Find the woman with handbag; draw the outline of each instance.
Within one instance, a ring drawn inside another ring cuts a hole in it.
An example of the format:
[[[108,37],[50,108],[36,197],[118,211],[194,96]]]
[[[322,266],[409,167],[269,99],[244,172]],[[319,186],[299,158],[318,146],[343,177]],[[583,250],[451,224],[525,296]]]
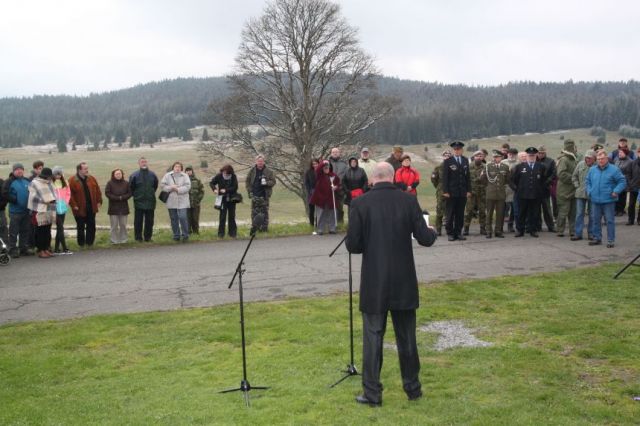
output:
[[[228,230],[230,238],[236,238],[237,234],[237,227],[235,219],[236,209],[236,204],[242,201],[241,194],[237,192],[238,188],[238,180],[233,168],[230,164],[226,164],[221,168],[219,173],[213,177],[210,183],[210,187],[217,195],[215,207],[220,211],[218,233],[218,238],[223,238],[225,234],[225,228],[228,216]]]
[[[181,238],[183,242],[188,241],[189,235],[189,231],[187,211],[190,205],[189,194],[191,183],[189,176],[183,172],[183,165],[179,162],[175,162],[172,166],[171,171],[165,174],[161,181],[161,191],[168,194],[166,197],[166,204],[170,218],[174,241],[180,241]]]
[[[348,162],[349,166],[343,178],[343,185],[346,195],[345,204],[350,205],[351,200],[363,194],[368,188],[368,177],[364,169],[359,166],[358,159],[355,157],[351,157]]]
[[[56,229],[54,253],[68,255],[73,254],[67,247],[64,232],[64,225],[66,214],[69,208],[69,202],[71,195],[70,189],[64,177],[62,166],[55,166],[52,171],[53,175],[53,182],[56,198]]]

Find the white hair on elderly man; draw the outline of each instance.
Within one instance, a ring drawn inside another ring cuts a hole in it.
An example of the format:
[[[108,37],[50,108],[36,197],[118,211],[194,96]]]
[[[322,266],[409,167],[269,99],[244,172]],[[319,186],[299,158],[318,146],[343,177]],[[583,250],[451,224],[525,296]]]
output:
[[[393,182],[395,174],[393,167],[390,163],[385,162],[377,163],[373,170],[371,180],[374,184],[378,182]]]

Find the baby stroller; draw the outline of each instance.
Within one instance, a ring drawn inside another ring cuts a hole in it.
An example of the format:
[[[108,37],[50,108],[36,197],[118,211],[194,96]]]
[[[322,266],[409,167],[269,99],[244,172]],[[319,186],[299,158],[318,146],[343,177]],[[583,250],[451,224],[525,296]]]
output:
[[[3,240],[0,237],[0,266],[4,266],[8,264],[10,262],[11,258],[7,247]]]

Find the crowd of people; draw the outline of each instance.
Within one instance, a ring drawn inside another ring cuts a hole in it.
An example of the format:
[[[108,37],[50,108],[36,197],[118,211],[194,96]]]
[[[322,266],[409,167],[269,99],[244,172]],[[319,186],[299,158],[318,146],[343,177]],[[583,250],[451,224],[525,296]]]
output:
[[[465,240],[473,220],[477,218],[481,234],[489,238],[504,238],[506,232],[537,237],[544,223],[549,231],[578,242],[584,238],[585,218],[588,244],[599,245],[603,242],[602,224],[604,219],[608,248],[615,245],[615,216],[628,215],[627,225],[640,224],[640,209],[636,209],[640,187],[640,149],[636,154],[629,149],[627,139],[621,138],[616,149],[609,154],[597,143],[581,157],[573,140],[565,140],[560,156],[555,160],[547,156],[545,146],[531,147],[521,152],[505,144],[491,155],[485,150],[476,151],[469,161],[463,154],[464,143],[455,140],[442,154],[443,161],[435,167],[430,179],[436,190],[435,230],[440,236],[444,227],[449,241]],[[76,223],[78,247],[91,247],[95,242],[96,216],[106,198],[110,223],[110,241],[114,244],[126,243],[128,239],[127,225],[131,199],[134,211],[133,236],[137,242],[152,241],[157,200],[164,202],[169,214],[173,240],[186,242],[191,234],[199,234],[200,206],[206,191],[202,181],[196,177],[193,167],[177,162],[160,179],[150,168],[145,157],[138,160],[138,169],[127,178],[121,168],[114,169],[103,190],[85,162],[77,164],[76,173],[67,180],[62,167],[47,168],[42,161],[34,161],[32,174],[27,178],[23,164],[15,163],[7,180],[0,179],[0,236],[8,245],[11,256],[32,255],[35,247],[38,257],[49,258],[55,253],[70,254],[64,232],[66,214],[70,211]],[[372,158],[368,147],[361,148],[360,157],[352,156],[345,161],[336,146],[326,159],[313,159],[304,177],[304,186],[308,199],[309,222],[318,235],[336,233],[337,226],[344,222],[344,208],[372,188],[370,177],[378,162]],[[237,237],[236,204],[242,201],[238,178],[231,164],[225,164],[209,183],[219,215],[218,237]],[[259,155],[248,172],[244,187],[250,199],[252,226],[263,233],[269,230],[269,202],[276,181],[274,171],[267,167],[263,156]],[[394,168],[394,185],[415,197],[422,178],[401,146],[394,146],[390,156],[384,160]],[[54,223],[56,227],[53,249],[51,234]]]
[[[36,255],[40,258],[49,258],[57,254],[72,254],[66,243],[64,226],[67,213],[72,213],[76,223],[76,239],[79,248],[90,247],[94,244],[96,235],[96,215],[102,208],[105,196],[110,224],[110,240],[112,244],[122,244],[128,241],[127,223],[130,212],[130,200],[133,200],[134,218],[134,239],[139,242],[151,242],[154,230],[154,222],[157,199],[165,203],[170,218],[173,240],[187,242],[190,234],[199,234],[200,206],[205,194],[204,186],[191,166],[184,167],[181,162],[175,162],[167,173],[160,179],[149,167],[148,160],[143,157],[138,160],[138,169],[127,178],[121,168],[114,169],[103,191],[97,180],[90,172],[87,162],[77,164],[75,174],[67,179],[62,167],[49,168],[41,161],[34,162],[30,177],[25,176],[25,166],[19,162],[14,164],[7,180],[0,179],[0,237],[7,245],[11,257]],[[243,200],[238,190],[238,180],[231,165],[226,164],[211,180],[209,186],[216,195],[216,209],[220,210],[218,237],[224,237],[227,229],[230,237],[235,238],[237,234],[235,215],[235,205]],[[265,166],[264,157],[258,156],[247,177],[246,188],[251,200],[252,220],[259,214],[263,216],[258,231],[267,231],[269,199],[276,181],[273,172]],[[56,225],[55,240],[52,248],[52,227]]]
[[[603,243],[602,223],[606,225],[607,248],[615,246],[615,216],[628,215],[627,225],[640,224],[640,211],[636,219],[636,207],[640,185],[640,150],[635,153],[629,149],[627,140],[622,138],[613,152],[607,153],[601,145],[595,144],[581,157],[573,140],[565,140],[563,148],[556,161],[547,156],[545,147],[529,147],[523,153],[505,143],[500,150],[494,150],[490,160],[487,152],[481,150],[474,153],[470,161],[462,155],[463,143],[456,141],[449,146],[453,149],[442,152],[443,162],[435,168],[430,179],[437,189],[436,231],[441,236],[443,224],[449,241],[465,240],[472,220],[477,216],[481,234],[489,238],[504,238],[504,225],[506,217],[507,231],[515,233],[515,237],[531,236],[537,238],[544,222],[548,231],[562,237],[568,235],[572,242],[584,239],[585,217],[589,245],[599,245]]]

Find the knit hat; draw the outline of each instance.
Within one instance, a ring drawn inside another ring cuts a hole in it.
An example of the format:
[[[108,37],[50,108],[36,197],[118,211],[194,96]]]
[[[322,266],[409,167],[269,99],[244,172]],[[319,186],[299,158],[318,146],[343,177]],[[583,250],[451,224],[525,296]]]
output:
[[[24,170],[24,168],[23,164],[18,162],[13,164],[12,171],[14,171],[18,169],[20,169]]]
[[[64,171],[62,166],[55,166],[52,170],[53,176],[62,176]]]
[[[44,168],[43,168],[39,176],[40,178],[45,179],[52,178],[53,174],[51,169],[47,167],[46,167]]]
[[[576,152],[576,148],[575,143],[572,139],[566,139],[564,142],[564,150],[569,152],[574,153]]]

